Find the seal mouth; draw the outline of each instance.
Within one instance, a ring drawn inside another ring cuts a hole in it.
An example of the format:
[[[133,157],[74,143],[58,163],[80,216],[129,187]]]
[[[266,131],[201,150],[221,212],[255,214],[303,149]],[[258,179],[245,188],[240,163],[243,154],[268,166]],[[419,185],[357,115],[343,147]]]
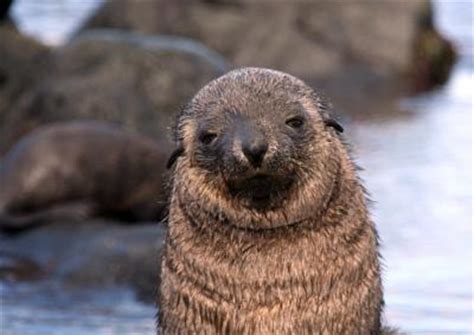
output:
[[[292,178],[263,174],[257,174],[249,177],[235,178],[228,181],[228,189],[231,196],[242,201],[246,207],[261,209],[267,208],[277,204],[275,203],[277,199],[282,199],[287,192],[293,182]]]

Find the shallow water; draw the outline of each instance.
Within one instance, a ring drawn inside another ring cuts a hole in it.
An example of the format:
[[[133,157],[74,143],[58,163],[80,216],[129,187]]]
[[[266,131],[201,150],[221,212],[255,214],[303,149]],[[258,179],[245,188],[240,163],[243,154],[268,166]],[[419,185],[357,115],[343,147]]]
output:
[[[358,160],[365,169],[362,174],[375,202],[373,214],[383,241],[382,253],[385,259],[385,286],[388,321],[411,331],[426,331],[430,330],[469,333],[471,325],[471,285],[472,279],[471,256],[472,243],[471,219],[471,158],[469,149],[471,145],[471,119],[472,101],[470,95],[462,93],[467,80],[467,71],[472,71],[472,67],[461,63],[456,69],[453,78],[446,87],[437,92],[406,101],[404,105],[414,111],[414,115],[405,118],[353,125],[352,130]]]
[[[72,36],[92,12],[104,2],[104,0],[16,0],[10,11],[15,21],[22,31],[50,45],[59,45],[63,43]]]
[[[447,85],[434,92],[403,101],[402,107],[412,112],[403,117],[359,123],[351,126],[351,134],[360,164],[365,168],[363,176],[375,202],[374,215],[383,243],[382,253],[386,263],[385,278],[386,314],[390,323],[411,332],[444,332],[464,334],[471,333],[472,307],[472,180],[471,156],[473,95],[474,87],[472,13],[472,3],[438,2],[437,22],[443,32],[452,38],[461,52],[461,57]]]
[[[60,285],[49,282],[31,284],[8,284],[4,283],[0,285],[0,295],[2,300],[1,323],[1,335],[72,335],[95,334],[99,335],[132,334],[154,334],[155,329],[154,316],[156,312],[154,308],[137,302],[132,292],[125,289],[115,288],[96,290],[91,290],[66,288]]]
[[[436,22],[444,33],[452,38],[463,54],[448,84],[438,90],[402,102],[403,109],[410,111],[396,117],[371,119],[347,125],[348,135],[353,143],[358,161],[365,169],[363,175],[375,203],[373,212],[383,243],[382,252],[385,260],[386,318],[389,323],[411,333],[431,334],[436,333],[463,334],[471,333],[472,273],[472,207],[472,174],[471,163],[473,91],[473,51],[472,2],[438,1],[436,5]],[[0,285],[1,308],[0,319],[2,334],[153,334],[155,307],[138,303],[129,291],[119,288],[97,291],[74,290],[49,283],[43,283],[36,285]],[[71,34],[90,9],[96,5],[96,1],[88,0],[36,1],[18,0],[13,11],[23,30],[53,44],[60,43]]]

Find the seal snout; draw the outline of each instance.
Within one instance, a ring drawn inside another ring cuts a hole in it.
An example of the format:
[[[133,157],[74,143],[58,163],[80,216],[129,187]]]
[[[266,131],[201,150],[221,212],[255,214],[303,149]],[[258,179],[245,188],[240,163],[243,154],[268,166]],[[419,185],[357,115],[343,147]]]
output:
[[[238,128],[236,137],[240,145],[239,149],[243,155],[241,157],[246,159],[253,168],[258,169],[262,167],[269,147],[268,140],[265,136],[265,131],[257,124],[249,120],[242,121],[237,123]]]
[[[242,143],[242,151],[249,162],[254,168],[261,168],[264,158],[264,157],[268,150],[268,143],[263,140],[254,139],[252,140],[247,140]]]

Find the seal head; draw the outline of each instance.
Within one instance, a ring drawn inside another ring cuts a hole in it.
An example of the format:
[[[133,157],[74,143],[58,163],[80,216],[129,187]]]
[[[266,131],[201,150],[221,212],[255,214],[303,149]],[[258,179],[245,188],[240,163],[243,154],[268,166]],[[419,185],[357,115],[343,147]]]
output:
[[[202,207],[214,212],[219,212],[233,223],[243,227],[261,229],[287,225],[304,219],[315,211],[321,211],[327,202],[335,183],[339,163],[331,154],[331,145],[341,128],[334,120],[329,118],[326,101],[300,80],[287,74],[267,69],[248,68],[233,71],[205,86],[184,110],[179,119],[177,131],[178,151],[173,160],[182,155],[175,178],[183,180],[190,178],[185,188],[194,199],[200,199]],[[287,221],[288,211],[292,211],[293,222]],[[193,185],[205,185],[192,190]],[[196,177],[201,181],[196,183]]]

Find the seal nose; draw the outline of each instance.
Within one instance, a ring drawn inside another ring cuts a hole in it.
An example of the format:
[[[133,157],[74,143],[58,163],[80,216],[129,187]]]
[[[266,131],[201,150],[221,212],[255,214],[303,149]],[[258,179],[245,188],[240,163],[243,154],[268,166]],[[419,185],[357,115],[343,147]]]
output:
[[[242,146],[242,150],[244,154],[250,163],[255,167],[260,167],[263,161],[265,155],[268,149],[268,144],[264,142],[256,141],[252,142],[248,142],[243,144]]]

